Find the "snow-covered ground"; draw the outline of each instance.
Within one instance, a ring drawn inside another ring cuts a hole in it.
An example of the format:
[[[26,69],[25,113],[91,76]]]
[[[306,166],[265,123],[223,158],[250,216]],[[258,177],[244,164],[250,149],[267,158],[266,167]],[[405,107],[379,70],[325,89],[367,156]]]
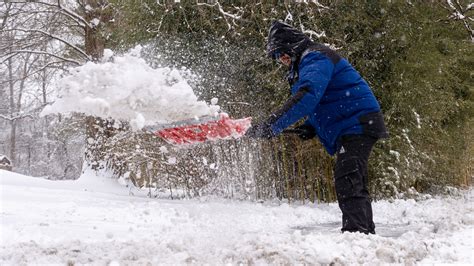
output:
[[[77,181],[52,181],[29,177],[0,170],[1,194],[0,265],[46,264],[139,265],[208,263],[212,265],[249,263],[264,264],[298,263],[317,264],[374,264],[397,263],[403,264],[426,263],[471,264],[474,260],[473,255],[474,213],[472,204],[474,190],[467,191],[460,196],[447,198],[433,198],[420,201],[410,200],[380,201],[373,204],[378,235],[344,234],[339,233],[340,214],[336,204],[289,205],[285,203],[260,203],[213,199],[174,200],[150,199],[139,195],[130,196],[127,188],[122,187],[115,182],[89,173],[85,174]]]

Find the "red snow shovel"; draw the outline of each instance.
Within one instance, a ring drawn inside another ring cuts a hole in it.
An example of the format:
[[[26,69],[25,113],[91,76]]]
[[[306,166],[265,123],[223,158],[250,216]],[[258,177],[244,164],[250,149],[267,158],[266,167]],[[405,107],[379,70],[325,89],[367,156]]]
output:
[[[199,143],[216,140],[223,139],[238,138],[242,137],[251,125],[251,117],[240,119],[232,119],[226,114],[220,114],[219,116],[215,117],[208,116],[197,119],[193,119],[181,121],[169,124],[145,127],[145,129],[160,137],[170,144],[178,145]]]

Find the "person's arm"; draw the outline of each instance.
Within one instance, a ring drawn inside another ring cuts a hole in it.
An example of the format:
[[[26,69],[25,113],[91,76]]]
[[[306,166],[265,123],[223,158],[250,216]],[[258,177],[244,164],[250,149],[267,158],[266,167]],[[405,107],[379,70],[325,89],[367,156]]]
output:
[[[334,67],[333,62],[326,56],[319,52],[313,52],[305,56],[300,67],[300,76],[298,81],[292,88],[292,94],[293,94],[281,108],[272,114],[272,115],[266,122],[270,127],[273,135],[278,135],[286,128],[295,123],[302,118],[312,113],[315,109],[322,97],[331,78]]]

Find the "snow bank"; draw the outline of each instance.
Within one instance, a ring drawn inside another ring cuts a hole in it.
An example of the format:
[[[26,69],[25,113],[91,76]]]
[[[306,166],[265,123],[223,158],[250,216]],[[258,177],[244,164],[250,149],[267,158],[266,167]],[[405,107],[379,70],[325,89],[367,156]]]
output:
[[[121,56],[114,56],[110,50],[106,51],[103,60],[99,63],[89,62],[72,70],[70,74],[64,77],[58,82],[59,98],[54,103],[43,110],[42,114],[79,112],[104,118],[110,117],[130,122],[135,129],[139,129],[146,125],[150,125],[158,123],[168,123],[203,116],[215,115],[220,109],[213,100],[214,105],[208,105],[203,101],[199,101],[189,84],[183,76],[181,70],[164,67],[155,69],[151,67],[139,56],[141,47],[137,47],[128,53]]]
[[[27,177],[0,170],[1,196],[0,265],[48,264],[127,265],[209,264],[213,265],[236,264],[336,264],[348,265],[359,264],[377,265],[390,264],[461,264],[472,265],[473,257],[474,210],[472,206],[474,191],[470,190],[460,197],[446,198],[433,198],[421,201],[410,200],[380,201],[373,204],[377,235],[350,234],[340,234],[340,212],[336,204],[324,204],[290,205],[283,203],[264,204],[216,199],[208,200],[202,199],[175,201],[126,196],[123,190],[104,191],[84,190],[84,184],[77,181],[51,181]],[[101,178],[93,177],[88,173],[86,187],[107,187]]]
[[[97,175],[94,171],[88,170],[82,174],[80,178],[76,180],[51,180],[40,178],[25,176],[17,173],[0,170],[0,183],[2,186],[6,185],[18,187],[29,187],[45,189],[61,190],[65,192],[70,191],[87,191],[93,193],[100,193],[120,195],[129,195],[130,189],[119,184],[116,179],[109,178]]]

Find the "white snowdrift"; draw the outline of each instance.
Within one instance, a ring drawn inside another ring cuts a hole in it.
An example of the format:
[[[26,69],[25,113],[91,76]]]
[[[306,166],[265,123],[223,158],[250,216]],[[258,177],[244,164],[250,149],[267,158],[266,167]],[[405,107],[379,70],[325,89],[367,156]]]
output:
[[[128,189],[120,186],[112,180],[94,176],[90,173],[84,175],[77,181],[50,181],[28,177],[0,170],[1,196],[0,265],[49,264],[63,265],[69,262],[77,264],[104,265],[185,264],[189,263],[218,265],[229,264],[384,264],[388,263],[409,264],[415,263],[426,264],[472,264],[474,223],[472,200],[474,195],[472,189],[460,197],[427,199],[423,201],[403,200],[375,202],[374,207],[377,235],[339,234],[340,214],[336,204],[293,205],[274,203],[264,204],[214,199],[205,199],[171,201],[129,196]]]
[[[146,125],[161,123],[166,123],[198,117],[216,115],[220,106],[207,104],[203,101],[199,101],[189,84],[183,76],[180,70],[165,67],[153,69],[139,56],[140,46],[122,56],[114,56],[108,49],[102,63],[89,62],[72,70],[70,74],[60,79],[57,85],[59,92],[59,98],[54,103],[43,110],[42,115],[54,113],[65,113],[78,112],[105,118],[109,117],[130,122],[133,128],[139,129]],[[217,101],[213,99],[215,105]]]

